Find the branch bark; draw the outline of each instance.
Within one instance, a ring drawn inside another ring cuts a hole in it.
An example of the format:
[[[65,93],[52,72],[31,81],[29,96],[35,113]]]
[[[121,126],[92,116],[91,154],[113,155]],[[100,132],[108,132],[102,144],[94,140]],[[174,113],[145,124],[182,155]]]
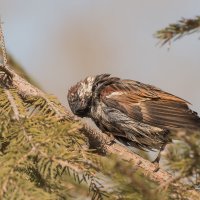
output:
[[[85,134],[92,142],[95,141],[97,147],[101,149],[104,153],[109,154],[115,154],[117,155],[124,160],[128,161],[132,161],[136,167],[141,168],[145,176],[147,176],[152,180],[157,182],[161,184],[166,183],[164,182],[169,181],[172,179],[172,175],[165,171],[161,169],[158,170],[160,171],[154,172],[154,171],[156,167],[154,164],[131,151],[128,148],[121,144],[117,143],[109,144],[110,137],[105,134],[99,131],[93,129],[87,125],[88,124],[83,123],[84,131]]]

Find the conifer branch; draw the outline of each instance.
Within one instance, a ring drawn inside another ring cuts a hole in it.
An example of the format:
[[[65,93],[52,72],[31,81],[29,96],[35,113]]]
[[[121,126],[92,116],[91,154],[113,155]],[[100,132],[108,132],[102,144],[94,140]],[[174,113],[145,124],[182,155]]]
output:
[[[163,183],[166,181],[171,179],[172,177],[170,174],[166,172],[161,169],[158,172],[154,172],[155,169],[155,165],[130,151],[126,148],[119,144],[115,144],[111,145],[108,144],[109,138],[106,134],[97,131],[91,128],[86,124],[82,122],[83,128],[84,133],[88,136],[89,140],[93,143],[93,147],[96,146],[96,148],[101,149],[102,152],[109,154],[114,154],[118,155],[124,159],[125,160],[129,161],[133,161],[137,167],[142,169],[145,175],[149,177],[153,180],[157,182]],[[13,78],[12,85],[19,90],[20,93],[24,96],[35,95],[40,97],[44,97],[45,95],[44,93],[37,88],[33,86],[14,72],[14,71],[8,68],[9,72],[13,75]],[[58,119],[65,117],[73,119],[76,121],[78,120],[81,121],[77,117],[72,115],[69,111],[63,107],[61,108],[57,108],[56,106],[57,111],[56,115]],[[55,109],[54,106],[53,109]],[[95,145],[94,143],[95,140]]]
[[[8,178],[7,176],[5,180],[2,181],[4,181],[2,185],[2,189],[0,195],[0,199],[3,199],[4,193],[8,192],[7,191],[7,189],[9,182],[9,181],[13,174],[15,170],[21,162],[23,162],[31,153],[32,155],[33,149],[31,149],[28,153],[24,155],[16,162],[14,166],[13,165],[11,169],[9,173],[8,171]]]
[[[3,56],[3,66],[6,66],[7,64],[7,57],[5,44],[3,31],[2,26],[2,22],[0,17],[0,36],[1,48]]]
[[[8,66],[2,68],[6,74],[7,75],[6,79],[4,74],[4,76],[0,76],[0,81],[1,83],[5,83],[6,81],[6,87],[12,86],[13,87],[18,90],[18,92],[22,97],[23,98],[30,96],[40,97],[44,99],[48,105],[55,113],[58,118],[63,118],[67,117],[66,112],[64,108],[61,104],[57,105],[56,103],[50,101],[49,98],[47,98],[46,94],[39,89],[34,86],[24,79],[17,74],[16,74],[14,70],[13,70]],[[62,107],[62,109],[60,108],[58,107]],[[9,81],[6,80],[9,79]]]
[[[172,179],[172,175],[161,169],[157,172],[154,172],[155,168],[156,168],[154,164],[138,155],[130,150],[126,147],[125,146],[118,143],[115,143],[111,145],[109,143],[110,137],[105,134],[99,131],[93,129],[86,124],[84,122],[83,126],[86,132],[85,134],[93,141],[95,141],[95,145],[99,144],[99,146],[95,146],[99,149],[100,148],[103,154],[104,153],[109,154],[113,154],[117,155],[124,160],[130,162],[132,161],[135,166],[143,171],[144,175],[149,177],[152,180],[157,182],[161,184]]]
[[[91,128],[86,124],[82,122],[81,122],[82,124],[84,133],[86,134],[90,141],[93,147],[100,149],[101,151],[105,153],[110,154],[110,153],[122,156],[124,160],[133,161],[140,168],[144,169],[144,174],[148,176],[153,180],[157,182],[163,183],[167,180],[171,179],[171,175],[164,171],[160,170],[158,172],[154,173],[155,168],[154,164],[131,152],[126,148],[119,144],[115,144],[111,145],[108,144],[109,138],[106,134],[97,131]],[[40,97],[45,97],[45,94],[40,90],[29,83],[18,75],[12,70],[9,68],[7,68],[10,73],[11,73],[13,77],[12,84],[19,92],[21,95],[26,96],[31,96],[29,95]],[[80,121],[77,117],[72,115],[65,107],[59,108],[52,106],[53,110],[57,110],[56,115],[58,119],[67,118],[73,119],[76,121]]]
[[[155,37],[160,40],[161,44],[162,45],[163,45],[171,41],[172,40],[176,40],[186,35],[191,34],[200,30],[200,16],[195,17],[197,18],[191,19],[187,19],[183,18],[176,23],[170,24],[165,28],[160,30],[155,33]]]
[[[82,122],[81,122],[82,124],[84,133],[88,136],[89,140],[93,143],[92,145],[99,149],[101,149],[102,152],[106,152],[108,154],[112,153],[113,154],[119,155],[123,157],[123,159],[130,161],[132,160],[138,167],[144,170],[144,174],[148,176],[153,180],[157,182],[163,183],[167,180],[171,179],[171,175],[166,172],[162,170],[157,171],[155,174],[154,169],[155,171],[155,165],[139,156],[138,155],[131,152],[126,148],[119,144],[115,144],[111,145],[108,144],[109,138],[106,134],[97,131],[91,128],[86,124]],[[28,96],[30,95],[44,98],[45,94],[40,90],[29,83],[18,75],[12,70],[9,69],[11,68],[7,68],[9,71],[13,76],[12,85],[18,90],[20,94],[23,94],[23,96]],[[57,107],[53,104],[49,104],[52,105],[52,110],[56,110],[56,116],[58,119],[67,118],[73,119],[76,121],[80,121],[77,117],[72,115],[67,109],[62,106],[63,107]],[[99,146],[97,146],[97,142]]]
[[[40,90],[32,85],[27,81],[14,72],[15,71],[10,68],[7,63],[7,57],[4,38],[2,27],[2,23],[0,18],[0,36],[1,48],[2,52],[3,62],[0,66],[0,84],[1,86],[3,84],[4,87],[8,87],[12,86],[17,89],[19,93],[22,97],[27,96],[34,96],[43,98],[45,100],[49,107],[53,108],[52,109],[58,117],[63,118],[65,117],[65,113],[60,109],[58,107],[55,103],[50,101],[49,98],[47,98],[45,93],[44,93]],[[2,73],[4,74],[1,75],[1,72]]]
[[[4,89],[4,93],[5,92],[10,103],[14,114],[14,118],[18,121],[19,121],[19,112],[16,104],[14,99],[12,95],[8,89]]]
[[[177,179],[174,176],[162,169],[158,169],[160,170],[156,172],[154,172],[155,168],[155,165],[149,161],[134,153],[127,148],[120,144],[116,143],[115,143],[111,145],[109,144],[110,138],[105,134],[90,127],[85,123],[83,123],[82,121],[84,134],[90,139],[94,148],[98,148],[103,153],[108,154],[112,154],[116,155],[123,160],[133,163],[133,167],[140,169],[145,176],[158,183],[162,186],[160,187],[163,188],[173,187],[180,190],[180,189],[184,190],[184,187],[186,191],[184,194],[188,199],[195,200],[199,198],[200,193],[195,190],[191,189],[189,190],[181,183],[175,183],[173,182]],[[77,117],[75,117],[76,119],[77,121]]]

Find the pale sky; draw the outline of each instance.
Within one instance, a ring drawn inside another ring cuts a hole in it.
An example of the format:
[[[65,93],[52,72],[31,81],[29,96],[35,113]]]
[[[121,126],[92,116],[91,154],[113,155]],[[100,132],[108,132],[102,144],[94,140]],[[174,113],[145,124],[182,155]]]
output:
[[[94,75],[102,73],[110,73],[118,77],[132,79],[151,84],[185,99],[193,104],[193,109],[200,113],[200,65],[200,58],[199,54],[200,50],[200,34],[196,34],[185,37],[173,43],[169,51],[167,46],[162,47],[156,46],[158,41],[152,36],[155,31],[181,19],[181,17],[192,18],[200,14],[200,0],[168,0],[164,1],[156,0],[147,1],[141,0],[54,0],[0,0],[0,14],[4,23],[4,30],[7,49],[14,57],[26,70],[47,92],[56,95],[67,106],[66,94],[69,87],[73,84],[89,75]]]

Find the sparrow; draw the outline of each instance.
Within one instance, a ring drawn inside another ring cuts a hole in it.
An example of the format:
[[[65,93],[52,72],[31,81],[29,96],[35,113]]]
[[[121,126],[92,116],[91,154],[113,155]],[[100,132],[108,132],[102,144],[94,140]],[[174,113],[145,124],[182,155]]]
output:
[[[200,119],[197,113],[193,111],[188,107],[189,103],[185,100],[151,85],[132,80],[121,79],[117,77],[113,77],[109,74],[103,74],[95,76],[90,76],[79,82],[70,88],[67,95],[69,106],[74,114],[80,117],[90,117],[101,131],[110,135],[127,146],[135,147],[135,148],[143,150],[159,150],[158,155],[154,161],[154,163],[159,163],[161,153],[167,144],[172,142],[172,132],[182,130],[180,129],[192,130],[196,130],[200,129]]]

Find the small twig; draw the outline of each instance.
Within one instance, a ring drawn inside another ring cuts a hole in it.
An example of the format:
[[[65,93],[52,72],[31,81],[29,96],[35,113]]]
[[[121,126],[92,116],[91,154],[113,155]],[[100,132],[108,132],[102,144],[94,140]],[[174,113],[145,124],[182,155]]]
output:
[[[3,23],[2,22],[0,17],[0,34],[1,48],[3,56],[3,66],[6,66],[7,64],[7,57],[5,44],[3,31],[2,26]]]
[[[184,36],[187,35],[194,33],[200,30],[200,16],[196,16],[195,18],[191,19],[187,19],[183,18],[176,23],[170,24],[165,28],[158,31],[154,34],[155,37],[161,41],[159,42],[161,45],[161,46],[165,45],[167,43],[171,43],[171,41],[175,41],[175,40],[179,39]]]
[[[83,171],[77,167],[73,164],[74,165],[70,164],[66,159],[65,161],[63,160],[58,159],[53,156],[54,157],[51,157],[44,152],[40,150],[38,150],[38,153],[42,155],[40,156],[42,156],[48,159],[51,158],[52,161],[54,161],[63,167],[67,167],[74,171],[78,173],[83,173]]]
[[[2,80],[1,86],[2,84],[4,87],[8,87],[8,85],[11,85],[12,81],[11,82],[12,76],[10,72],[7,68],[7,57],[5,44],[3,31],[2,26],[2,22],[0,17],[0,39],[1,47],[3,62],[4,63],[0,64],[0,72],[4,72],[0,74],[0,80]]]
[[[19,111],[16,104],[14,99],[12,95],[8,89],[4,89],[5,92],[7,96],[11,106],[14,114],[14,118],[18,121],[19,121]]]
[[[11,169],[8,173],[8,176],[4,182],[3,181],[2,190],[0,192],[0,199],[3,199],[4,194],[7,192],[8,183],[17,166],[27,158],[34,150],[35,149],[31,149],[28,153],[22,156]]]

